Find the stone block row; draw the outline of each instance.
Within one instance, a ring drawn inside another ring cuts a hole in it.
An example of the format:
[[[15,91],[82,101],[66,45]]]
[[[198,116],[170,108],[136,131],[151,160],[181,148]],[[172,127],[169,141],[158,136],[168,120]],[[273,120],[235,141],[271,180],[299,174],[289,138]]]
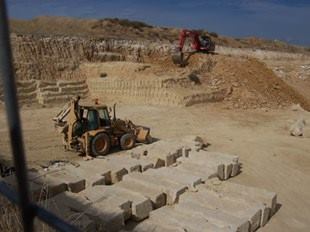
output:
[[[212,231],[224,231],[251,232],[255,231],[266,224],[271,217],[275,213],[276,207],[276,194],[262,189],[222,181],[215,179],[209,180],[204,184],[199,185],[196,192],[186,191],[184,194],[180,195],[178,204],[171,206],[168,205],[151,212],[149,218],[141,223],[137,224],[133,227],[128,226],[123,231],[148,231],[152,228],[152,231]]]

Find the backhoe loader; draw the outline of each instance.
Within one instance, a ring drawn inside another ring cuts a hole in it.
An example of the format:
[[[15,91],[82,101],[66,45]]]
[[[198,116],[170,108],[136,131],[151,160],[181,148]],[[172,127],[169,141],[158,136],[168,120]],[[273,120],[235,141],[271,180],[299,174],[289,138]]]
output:
[[[71,100],[53,119],[55,123],[55,127],[63,136],[63,142],[65,150],[72,150],[83,153],[87,156],[103,156],[108,154],[112,146],[120,146],[121,149],[126,150],[133,148],[137,142],[140,143],[150,143],[152,139],[150,135],[150,128],[136,125],[129,120],[124,120],[116,118],[115,103],[113,107],[113,118],[110,114],[112,109],[98,103],[98,101],[90,105],[80,104],[80,97]]]

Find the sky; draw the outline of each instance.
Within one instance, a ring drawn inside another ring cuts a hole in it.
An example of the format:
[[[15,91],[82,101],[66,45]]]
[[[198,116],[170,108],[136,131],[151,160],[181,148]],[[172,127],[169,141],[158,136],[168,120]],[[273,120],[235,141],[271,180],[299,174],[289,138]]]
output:
[[[255,36],[270,39],[276,39],[310,47],[310,0],[7,0],[10,18],[29,19],[42,15],[78,17],[79,18],[103,18],[110,17],[124,18],[142,21],[153,25],[182,28],[203,29],[223,35],[237,37],[244,37]]]

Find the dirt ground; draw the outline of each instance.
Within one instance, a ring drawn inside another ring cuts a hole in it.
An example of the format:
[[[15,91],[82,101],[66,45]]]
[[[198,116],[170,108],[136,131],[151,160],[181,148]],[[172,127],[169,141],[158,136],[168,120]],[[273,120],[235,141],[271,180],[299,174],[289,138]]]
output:
[[[306,129],[304,137],[291,137],[288,131],[289,125],[298,118],[303,117],[306,121],[310,121],[310,113],[288,109],[276,110],[261,110],[263,109],[241,111],[223,109],[221,105],[201,105],[185,108],[170,107],[132,106],[118,105],[118,117],[131,119],[138,124],[150,126],[153,136],[159,139],[172,138],[177,138],[187,134],[199,135],[206,139],[211,145],[208,150],[215,151],[221,151],[239,155],[243,164],[242,173],[230,181],[263,188],[278,193],[278,201],[281,205],[279,211],[261,231],[308,231],[310,224],[309,219],[310,213],[310,129]],[[64,152],[61,142],[61,138],[54,129],[51,118],[59,111],[60,107],[39,108],[30,108],[24,107],[21,112],[22,114],[23,130],[28,161],[31,167],[46,161],[56,159],[82,159],[72,152]],[[9,148],[5,116],[5,112],[1,108],[0,119],[0,150],[1,154],[8,154]]]

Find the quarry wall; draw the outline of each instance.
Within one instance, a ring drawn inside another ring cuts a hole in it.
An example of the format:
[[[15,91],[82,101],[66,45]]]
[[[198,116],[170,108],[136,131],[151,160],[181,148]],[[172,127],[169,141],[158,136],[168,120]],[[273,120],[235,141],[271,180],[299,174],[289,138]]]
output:
[[[89,93],[88,88],[86,82],[82,80],[80,81],[49,81],[29,80],[24,81],[16,81],[17,86],[18,98],[20,104],[27,104],[34,103],[43,104],[59,102],[67,101],[73,97],[79,95],[83,98],[87,97]],[[2,86],[0,86],[0,102],[3,103],[4,99]]]
[[[189,106],[195,104],[209,102],[221,101],[228,95],[228,89],[212,90],[203,90],[194,87],[190,88],[185,88],[180,86],[177,81],[172,79],[150,80],[112,80],[96,78],[86,80],[92,97],[112,101],[123,101],[129,103],[141,103],[155,105]],[[179,83],[185,83],[186,79],[180,79]],[[188,87],[193,85],[188,81]]]
[[[80,63],[85,62],[123,61],[125,60],[129,61],[142,62],[145,57],[157,54],[162,54],[167,53],[170,49],[170,45],[143,41],[104,39],[91,39],[76,37],[38,37],[27,35],[21,35],[11,34],[11,40],[13,51],[14,63],[17,79],[22,80],[32,80],[30,79],[45,80],[72,79],[85,79],[85,77],[79,68]]]

